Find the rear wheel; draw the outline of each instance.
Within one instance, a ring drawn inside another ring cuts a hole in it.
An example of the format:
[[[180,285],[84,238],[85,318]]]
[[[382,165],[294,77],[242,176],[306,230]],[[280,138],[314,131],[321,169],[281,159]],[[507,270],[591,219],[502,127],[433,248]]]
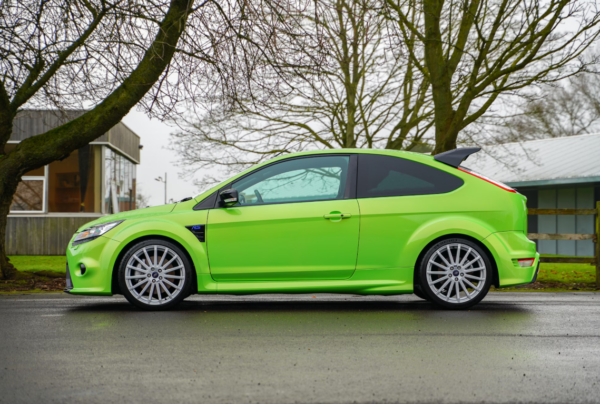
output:
[[[469,240],[458,238],[441,241],[430,248],[425,255],[421,263],[419,277],[421,290],[428,296],[429,300],[445,308],[462,309],[469,308],[481,301],[488,292],[492,281],[492,267],[488,256],[478,245]]]
[[[143,241],[131,247],[123,258],[119,271],[119,279],[120,289],[129,302],[138,307],[147,310],[161,310],[168,309],[176,305],[189,295],[192,281],[191,264],[181,249],[168,241],[156,239]]]

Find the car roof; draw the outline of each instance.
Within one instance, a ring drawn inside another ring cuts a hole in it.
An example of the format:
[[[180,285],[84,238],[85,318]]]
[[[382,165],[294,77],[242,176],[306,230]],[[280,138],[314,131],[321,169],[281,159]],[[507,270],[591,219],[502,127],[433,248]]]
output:
[[[344,149],[335,149],[315,150],[292,153],[282,154],[255,166],[257,167],[266,163],[271,163],[276,161],[299,156],[335,154],[366,154],[387,155],[406,158],[408,159],[426,162],[435,161],[431,155],[401,150],[379,149],[374,149],[346,148]]]

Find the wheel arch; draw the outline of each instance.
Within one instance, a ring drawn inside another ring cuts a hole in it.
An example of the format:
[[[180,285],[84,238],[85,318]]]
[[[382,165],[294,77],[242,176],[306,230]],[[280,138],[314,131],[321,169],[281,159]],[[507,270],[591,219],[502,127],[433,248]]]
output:
[[[198,288],[197,275],[194,261],[188,251],[181,243],[174,239],[163,235],[149,235],[145,235],[131,240],[125,245],[121,249],[114,263],[111,274],[111,290],[113,294],[122,294],[120,288],[117,274],[123,258],[126,253],[128,252],[132,245],[149,240],[163,240],[172,243],[181,249],[184,253],[192,266],[192,294],[198,294]]]
[[[418,256],[414,267],[413,278],[413,288],[416,288],[419,283],[419,278],[418,273],[420,269],[423,258],[430,247],[443,240],[454,238],[462,238],[471,241],[480,247],[487,254],[492,266],[493,274],[493,279],[492,283],[497,289],[499,286],[499,280],[498,267],[494,255],[488,247],[480,240],[474,237],[465,234],[457,233],[453,233],[440,236],[430,241],[421,251]]]

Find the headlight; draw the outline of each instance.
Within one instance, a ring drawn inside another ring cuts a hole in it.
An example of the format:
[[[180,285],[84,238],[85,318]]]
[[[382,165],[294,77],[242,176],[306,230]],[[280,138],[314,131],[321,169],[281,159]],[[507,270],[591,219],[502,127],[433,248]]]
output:
[[[118,225],[124,221],[122,220],[116,221],[100,224],[86,229],[77,234],[72,244],[73,245],[77,245],[86,242],[90,241],[99,237]]]

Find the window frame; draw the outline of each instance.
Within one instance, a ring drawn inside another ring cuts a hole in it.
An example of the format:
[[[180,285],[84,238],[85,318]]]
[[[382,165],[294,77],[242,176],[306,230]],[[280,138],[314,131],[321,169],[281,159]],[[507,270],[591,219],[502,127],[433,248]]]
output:
[[[48,186],[47,188],[49,174],[48,165],[44,165],[44,176],[23,176],[20,182],[27,181],[42,181],[43,186],[42,199],[42,210],[9,210],[9,214],[44,214],[48,213]]]
[[[358,167],[358,155],[350,153],[333,153],[329,154],[318,154],[293,157],[281,160],[268,164],[250,172],[245,175],[230,181],[216,191],[216,196],[214,205],[212,209],[216,209],[225,208],[221,201],[219,196],[222,191],[230,188],[232,184],[271,166],[293,160],[310,158],[331,157],[349,157],[344,196],[342,199],[322,199],[298,201],[275,202],[271,202],[248,205],[241,205],[237,204],[230,207],[241,208],[255,206],[304,203],[352,199],[356,199]],[[200,205],[204,201],[200,201],[196,206]],[[206,197],[211,197],[212,194]],[[200,210],[210,209],[206,208]]]
[[[100,201],[102,214],[114,214],[136,210],[137,182],[138,175],[137,170],[138,163],[135,162],[129,157],[117,149],[106,145],[102,145],[101,153],[101,194]],[[107,170],[107,162],[112,160],[111,167],[124,180],[131,180],[132,189],[132,193],[125,192],[123,187],[120,193],[116,192],[117,182],[115,177],[108,181],[113,173]],[[121,210],[121,203],[127,203],[133,206],[133,209]],[[110,189],[112,197],[108,198],[109,202],[107,202],[107,193]],[[129,201],[123,201],[119,199],[128,195]],[[113,207],[113,212],[109,213],[108,205]],[[107,156],[107,151],[111,153],[110,160]]]

